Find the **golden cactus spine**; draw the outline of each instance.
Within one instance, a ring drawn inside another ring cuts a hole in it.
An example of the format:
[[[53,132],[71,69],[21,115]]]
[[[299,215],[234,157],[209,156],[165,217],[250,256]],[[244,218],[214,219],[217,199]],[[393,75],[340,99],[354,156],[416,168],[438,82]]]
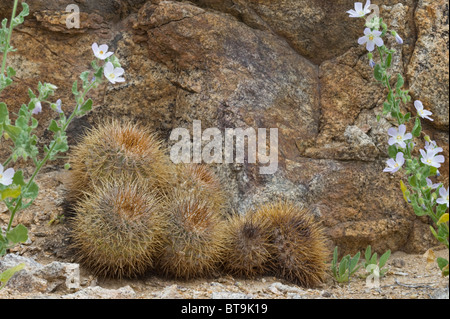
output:
[[[77,251],[77,259],[83,264],[92,270],[96,275],[121,278],[126,277],[135,277],[142,274],[154,265],[156,259],[163,247],[163,234],[167,226],[167,221],[162,213],[161,202],[158,195],[154,192],[149,192],[144,181],[135,181],[131,183],[125,179],[117,179],[115,180],[101,180],[76,207],[76,213],[71,221],[72,231],[72,242]]]

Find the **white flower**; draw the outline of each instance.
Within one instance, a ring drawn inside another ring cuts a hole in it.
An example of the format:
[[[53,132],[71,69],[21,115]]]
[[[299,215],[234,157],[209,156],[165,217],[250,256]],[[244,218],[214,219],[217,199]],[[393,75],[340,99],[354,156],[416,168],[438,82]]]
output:
[[[442,165],[441,164],[445,162],[445,160],[444,156],[440,155],[435,155],[438,153],[434,150],[428,150],[426,153],[425,151],[421,149],[420,152],[422,156],[421,161],[423,164],[437,168],[438,168]]]
[[[437,203],[442,205],[446,204],[447,207],[449,207],[449,189],[448,187],[447,189],[443,187],[439,189],[439,195],[442,197],[436,200]]]
[[[92,45],[92,49],[93,51],[95,56],[99,59],[104,60],[113,55],[113,52],[108,52],[108,45],[104,44],[105,45],[100,45],[100,48],[97,43],[95,43]]]
[[[428,178],[426,178],[427,186],[432,189],[437,189],[441,184],[442,183],[433,184],[432,180]]]
[[[382,38],[380,37],[382,33],[381,31],[376,31],[378,30],[371,31],[371,29],[367,27],[364,31],[365,36],[362,37],[358,39],[358,43],[361,45],[366,44],[366,49],[371,52],[375,49],[375,45],[379,47],[383,46],[384,42]]]
[[[428,116],[432,115],[432,112],[428,111],[429,110],[424,110],[424,106],[423,106],[422,102],[417,100],[417,101],[414,102],[414,105],[416,109],[418,114],[421,118],[425,118],[431,121],[435,121],[433,119]]]
[[[390,145],[398,144],[401,148],[406,148],[406,144],[405,141],[410,140],[413,138],[412,134],[410,133],[405,134],[406,132],[406,126],[403,124],[399,126],[398,131],[395,127],[388,129],[388,133],[391,137],[388,142],[389,146]]]
[[[32,112],[32,114],[34,114],[35,115],[40,113],[41,111],[42,113],[42,106],[40,101],[39,100],[36,104],[35,102],[35,107]]]
[[[105,66],[104,70],[104,74],[107,79],[113,84],[115,84],[117,82],[125,82],[125,78],[121,77],[124,73],[124,69],[122,68],[115,68],[111,62],[108,62]]]
[[[8,186],[12,184],[13,180],[12,179],[15,173],[14,169],[12,168],[10,168],[5,171],[4,172],[4,168],[0,163],[0,184],[3,184],[4,186]]]
[[[370,59],[369,64],[373,69],[376,65],[376,64],[373,59]]]
[[[359,2],[356,2],[355,5],[355,10],[350,10],[346,12],[349,13],[349,14],[351,18],[358,18],[363,17],[368,14],[370,13],[370,8],[369,8],[371,4],[370,0],[367,0],[366,4],[363,9],[363,3]]]
[[[383,172],[387,172],[394,173],[398,171],[404,164],[405,162],[404,155],[402,152],[398,152],[396,156],[396,160],[392,159],[387,160],[387,165],[389,166],[385,168]]]
[[[437,146],[437,143],[434,141],[429,141],[431,142],[425,141],[425,147],[424,147],[427,152],[429,151],[433,151],[437,154],[438,153],[443,152],[443,148]]]

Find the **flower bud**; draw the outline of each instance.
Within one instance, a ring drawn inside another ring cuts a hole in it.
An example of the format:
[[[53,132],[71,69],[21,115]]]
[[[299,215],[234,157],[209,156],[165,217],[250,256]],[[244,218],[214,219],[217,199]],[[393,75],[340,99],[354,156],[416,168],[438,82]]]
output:
[[[6,132],[4,132],[4,136],[5,140],[9,140],[10,137],[8,133]]]
[[[419,205],[424,205],[424,201],[422,197],[421,196],[418,200]]]
[[[403,44],[403,39],[399,36],[397,32],[393,31],[391,33],[395,38],[398,44]]]
[[[424,139],[428,142],[431,143],[431,139],[430,136],[426,135],[425,135]]]

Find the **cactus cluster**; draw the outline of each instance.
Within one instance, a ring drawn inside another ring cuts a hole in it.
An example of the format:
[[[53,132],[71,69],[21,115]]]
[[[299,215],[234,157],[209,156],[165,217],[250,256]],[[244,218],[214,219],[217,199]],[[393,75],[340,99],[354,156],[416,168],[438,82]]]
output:
[[[194,164],[173,165],[162,145],[153,133],[137,125],[114,120],[104,122],[87,133],[72,153],[67,189],[67,196],[75,212],[71,220],[73,245],[77,251],[78,260],[99,276],[117,277],[135,277],[151,270],[172,278],[187,279],[210,276],[221,271],[237,276],[250,278],[267,274],[272,274],[306,287],[315,286],[323,280],[325,272],[324,260],[327,256],[322,232],[309,214],[289,203],[282,202],[263,206],[244,215],[227,216],[226,199],[221,182],[207,166]]]

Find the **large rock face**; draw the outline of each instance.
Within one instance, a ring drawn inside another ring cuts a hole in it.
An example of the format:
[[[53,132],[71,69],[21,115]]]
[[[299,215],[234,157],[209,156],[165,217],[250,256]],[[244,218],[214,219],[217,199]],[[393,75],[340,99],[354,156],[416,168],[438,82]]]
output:
[[[330,240],[330,248],[338,244],[342,252],[354,252],[369,245],[382,253],[387,249],[419,252],[436,243],[430,233],[427,218],[418,218],[403,200],[398,184],[398,178],[382,173],[387,156],[387,130],[392,124],[385,120],[375,122],[386,94],[373,79],[364,49],[355,42],[362,32],[362,21],[348,18],[346,11],[352,8],[354,1],[252,0],[195,0],[191,2],[150,0],[78,1],[82,14],[81,29],[66,29],[64,8],[72,1],[54,1],[28,0],[32,13],[24,25],[15,32],[13,44],[19,50],[9,56],[9,62],[17,70],[16,85],[3,92],[1,99],[14,109],[27,102],[27,88],[36,88],[38,80],[56,84],[65,110],[72,110],[71,84],[93,59],[90,47],[93,42],[108,43],[120,58],[126,71],[126,83],[114,86],[106,85],[92,95],[97,108],[87,117],[76,121],[70,130],[72,144],[83,128],[106,116],[127,117],[144,123],[158,132],[170,146],[169,133],[178,126],[192,130],[193,120],[202,120],[202,128],[279,128],[279,170],[273,175],[259,175],[259,164],[218,164],[212,166],[222,178],[230,196],[230,209],[243,213],[264,202],[285,198],[309,208],[326,227]],[[402,1],[380,0],[377,4],[389,24],[406,40],[402,47],[391,40],[387,43],[397,49],[394,71],[403,74],[414,98],[419,99],[434,113],[435,122],[426,124],[425,131],[443,147],[448,161],[448,5],[447,1],[415,0]],[[39,115],[43,127],[47,126],[53,114],[50,109]],[[0,17],[9,15],[11,5],[1,1]],[[441,181],[448,185],[448,165],[442,169]],[[2,144],[0,152],[1,159],[6,153],[6,145]],[[47,142],[50,136],[43,132],[41,142]],[[414,112],[412,103],[406,107]]]

